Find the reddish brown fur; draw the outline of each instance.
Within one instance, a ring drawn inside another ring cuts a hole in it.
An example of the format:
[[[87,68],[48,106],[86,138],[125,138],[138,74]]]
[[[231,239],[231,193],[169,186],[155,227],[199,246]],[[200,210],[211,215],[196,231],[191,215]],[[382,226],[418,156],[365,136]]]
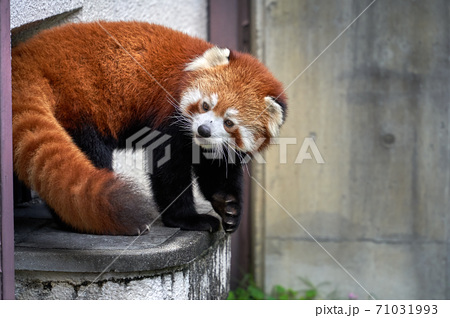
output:
[[[39,193],[58,213],[63,220],[78,230],[86,232],[112,234],[137,234],[145,222],[142,215],[133,216],[138,211],[149,205],[146,198],[133,188],[132,184],[119,178],[113,172],[98,170],[74,144],[65,129],[74,129],[80,122],[73,118],[83,118],[94,125],[103,133],[115,136],[139,115],[143,118],[153,117],[157,126],[173,113],[173,106],[167,102],[167,93],[151,79],[144,70],[150,70],[153,77],[160,82],[173,98],[178,98],[182,70],[185,64],[211,47],[209,43],[163,27],[140,23],[102,23],[107,31],[139,62],[140,67],[97,23],[68,25],[46,31],[13,49],[13,104],[14,166],[19,178]],[[152,104],[165,106],[161,108],[152,108]],[[178,45],[163,45],[168,41]],[[128,213],[128,217],[118,217]],[[168,66],[163,70],[160,65]]]
[[[66,130],[76,129],[83,122],[94,125],[101,133],[116,137],[132,122],[153,118],[153,128],[162,125],[174,113],[174,106],[168,102],[169,98],[178,101],[183,89],[195,82],[197,74],[204,71],[188,72],[183,71],[185,65],[211,47],[207,42],[164,27],[145,23],[129,22],[110,23],[102,22],[100,26],[96,23],[68,25],[46,31],[14,48],[12,54],[14,168],[19,178],[36,191],[53,207],[64,221],[79,231],[106,234],[135,234],[144,229],[150,215],[137,212],[148,206],[147,199],[127,181],[106,170],[98,170],[73,142]],[[249,108],[240,104],[241,94],[253,94],[255,104],[261,104],[261,99],[268,95],[283,98],[281,85],[273,82],[273,78],[267,70],[246,55],[238,55],[234,52],[229,64],[235,63],[238,73],[225,72],[226,83],[235,82],[228,90],[240,93],[221,98],[221,104],[231,103],[244,112],[250,118],[255,118],[263,111],[263,107]],[[261,120],[255,123],[255,128],[267,137],[266,116],[261,116]],[[214,77],[215,73],[207,70],[208,76]],[[258,76],[258,84],[251,80]],[[155,80],[163,85],[164,89],[156,84]],[[217,111],[221,111],[221,105],[217,105]]]
[[[274,79],[273,75],[268,71],[266,67],[249,54],[234,52],[231,53],[229,65],[210,69],[201,70],[189,75],[188,79],[183,83],[193,86],[197,85],[207,92],[214,92],[219,95],[218,104],[214,107],[213,111],[222,117],[230,106],[239,111],[239,118],[243,120],[257,132],[260,138],[265,138],[258,151],[264,150],[270,143],[271,136],[267,128],[269,119],[264,101],[264,97],[269,96],[276,98],[281,103],[286,104],[286,96],[282,84]],[[196,109],[187,109],[193,113],[198,112],[200,105],[193,105]],[[236,134],[235,138],[237,143],[241,143],[240,136]]]

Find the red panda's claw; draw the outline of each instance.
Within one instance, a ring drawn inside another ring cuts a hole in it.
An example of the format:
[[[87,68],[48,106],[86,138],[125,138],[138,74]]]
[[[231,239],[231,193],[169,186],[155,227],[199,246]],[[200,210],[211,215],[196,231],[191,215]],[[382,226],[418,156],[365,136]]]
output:
[[[214,209],[222,218],[222,225],[225,231],[230,233],[235,231],[238,227],[240,222],[241,214],[241,205],[238,201],[235,196],[228,194],[229,195],[219,192],[212,196],[211,202]]]

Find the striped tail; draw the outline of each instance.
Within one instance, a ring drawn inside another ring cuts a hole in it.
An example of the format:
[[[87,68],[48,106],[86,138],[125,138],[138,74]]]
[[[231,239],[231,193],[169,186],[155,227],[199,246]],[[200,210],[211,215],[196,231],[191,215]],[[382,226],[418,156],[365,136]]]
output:
[[[40,77],[35,81],[28,79],[22,86],[20,78],[13,76],[13,124],[14,168],[19,178],[38,193],[56,213],[62,221],[78,231],[87,233],[119,235],[136,235],[145,230],[155,216],[150,215],[155,211],[149,198],[130,182],[110,171],[105,169],[97,169],[81,150],[76,146],[67,132],[57,121],[52,111],[54,104],[54,99],[50,86]]]

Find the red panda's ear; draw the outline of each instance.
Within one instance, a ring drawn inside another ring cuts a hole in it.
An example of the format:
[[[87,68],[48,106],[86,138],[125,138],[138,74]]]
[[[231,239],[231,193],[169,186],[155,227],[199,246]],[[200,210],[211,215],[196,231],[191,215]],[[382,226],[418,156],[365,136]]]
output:
[[[220,65],[225,65],[229,63],[230,50],[226,48],[222,49],[215,46],[206,51],[200,56],[196,58],[191,62],[187,64],[184,70],[187,71],[194,71],[202,69],[206,69]]]
[[[266,106],[266,110],[269,115],[268,128],[270,134],[272,138],[277,137],[279,133],[279,130],[284,120],[284,113],[282,105],[276,102],[276,101],[273,97],[269,96],[268,96],[264,98],[264,99]]]

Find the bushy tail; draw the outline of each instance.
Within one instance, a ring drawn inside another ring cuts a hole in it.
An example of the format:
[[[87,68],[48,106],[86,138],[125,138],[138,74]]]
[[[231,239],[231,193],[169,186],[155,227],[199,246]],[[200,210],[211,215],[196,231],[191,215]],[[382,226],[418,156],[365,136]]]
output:
[[[88,233],[122,235],[135,235],[143,231],[154,217],[150,200],[130,182],[110,171],[97,169],[77,146],[73,142],[70,136],[55,118],[52,110],[54,99],[49,85],[43,81],[38,85],[39,80],[30,85],[29,79],[26,85],[21,86],[20,80],[13,78],[13,129],[14,151],[14,168],[19,178],[38,193],[55,211],[62,221],[79,231]]]

